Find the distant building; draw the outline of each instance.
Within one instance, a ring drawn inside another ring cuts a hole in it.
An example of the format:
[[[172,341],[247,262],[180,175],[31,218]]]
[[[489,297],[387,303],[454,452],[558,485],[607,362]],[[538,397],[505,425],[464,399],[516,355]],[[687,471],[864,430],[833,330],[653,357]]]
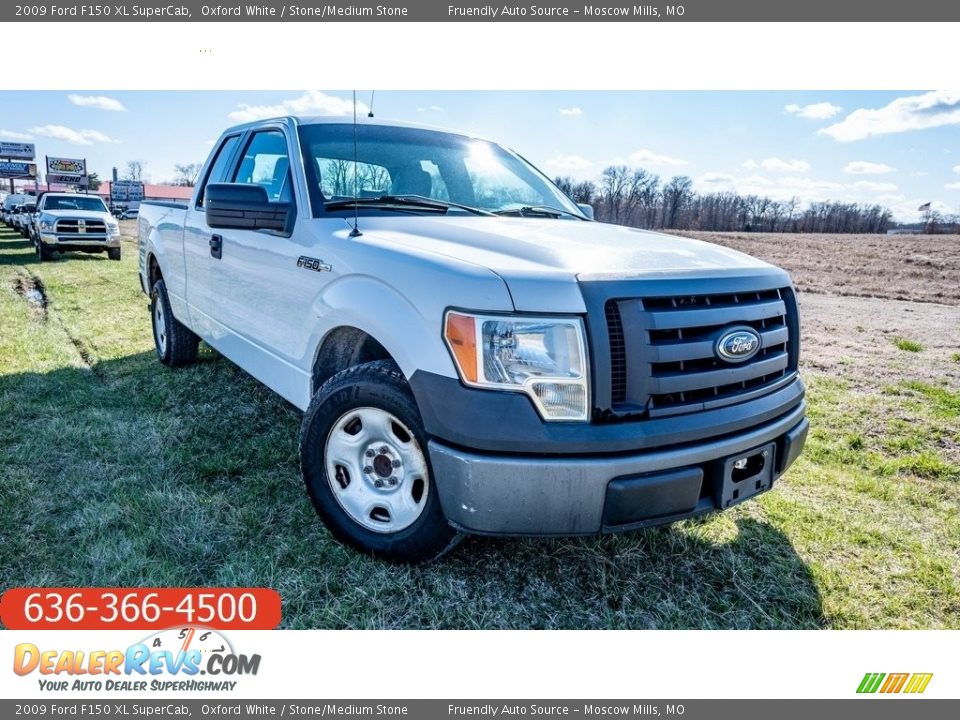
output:
[[[144,183],[144,200],[150,201],[183,202],[189,201],[193,193],[193,187],[152,184]],[[110,187],[112,182],[104,181],[96,192],[109,204],[111,196]],[[122,203],[129,208],[135,208],[139,207],[139,202]]]
[[[144,199],[148,200],[172,202],[187,202],[192,196],[193,188],[177,186],[153,184],[144,184]],[[36,192],[84,192],[75,186],[55,183],[50,184],[40,183],[35,186],[33,183],[18,183],[17,191],[29,194]],[[109,205],[111,196],[110,189],[111,181],[104,181],[96,191],[90,191],[90,194],[95,194],[101,197]],[[127,207],[134,208],[138,207],[139,202],[122,203]]]

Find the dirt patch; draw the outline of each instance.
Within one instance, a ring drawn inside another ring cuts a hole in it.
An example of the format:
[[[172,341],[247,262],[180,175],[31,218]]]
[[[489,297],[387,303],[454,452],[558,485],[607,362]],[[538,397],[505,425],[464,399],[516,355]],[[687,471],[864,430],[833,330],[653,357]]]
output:
[[[683,232],[678,234],[712,242],[741,251],[775,264],[788,270],[799,290],[809,293],[881,298],[958,305],[960,301],[960,235],[876,235]]]
[[[960,363],[954,357],[960,349],[960,308],[953,305],[807,293],[800,291],[802,334],[801,370],[844,378],[854,387],[876,389],[905,380],[917,380],[933,383],[944,383],[954,389],[960,389]],[[912,352],[901,348],[917,343],[920,349]]]
[[[30,307],[33,315],[44,321],[47,319],[47,314],[48,302],[45,290],[40,279],[32,275],[18,275],[13,282],[13,289],[16,294],[24,298]]]

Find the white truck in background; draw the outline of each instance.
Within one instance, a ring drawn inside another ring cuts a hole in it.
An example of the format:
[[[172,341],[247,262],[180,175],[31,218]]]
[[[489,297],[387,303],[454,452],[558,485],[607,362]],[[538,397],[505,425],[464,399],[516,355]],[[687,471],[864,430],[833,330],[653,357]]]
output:
[[[45,192],[36,197],[36,207],[29,223],[29,238],[33,240],[38,259],[44,261],[52,259],[54,253],[77,251],[88,253],[106,253],[111,260],[121,261],[121,245],[119,224],[112,216],[103,200],[99,196],[74,193]]]
[[[169,367],[193,362],[201,339],[305,412],[299,448],[303,477],[316,510],[338,539],[383,558],[413,562],[432,559],[451,547],[462,532],[498,535],[591,535],[662,524],[731,506],[769,489],[799,455],[807,433],[803,384],[798,376],[799,320],[795,292],[786,272],[741,253],[703,242],[595,222],[541,173],[513,151],[469,135],[381,121],[281,118],[232,127],[219,138],[188,204],[143,202],[139,222],[139,281],[149,295],[157,357]]]

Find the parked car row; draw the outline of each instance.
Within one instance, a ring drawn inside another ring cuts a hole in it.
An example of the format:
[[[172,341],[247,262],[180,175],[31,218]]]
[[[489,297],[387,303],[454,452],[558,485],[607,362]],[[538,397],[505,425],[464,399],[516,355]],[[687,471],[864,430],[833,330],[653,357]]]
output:
[[[35,203],[31,201],[29,202],[21,202],[3,206],[2,215],[2,222],[7,226],[16,230],[25,237],[29,237],[29,228],[30,220],[35,209]]]

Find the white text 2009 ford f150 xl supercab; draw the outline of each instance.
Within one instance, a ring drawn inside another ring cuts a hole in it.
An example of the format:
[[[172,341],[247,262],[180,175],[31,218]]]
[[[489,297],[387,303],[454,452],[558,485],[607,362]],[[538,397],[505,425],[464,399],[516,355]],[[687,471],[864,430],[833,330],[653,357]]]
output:
[[[279,118],[231,128],[217,142],[188,205],[143,203],[139,223],[140,280],[149,295],[157,354],[169,367],[191,363],[201,339],[305,412],[300,439],[302,474],[316,509],[336,538],[383,558],[414,562],[436,558],[464,532],[499,535],[590,535],[661,524],[733,505],[770,488],[800,453],[807,433],[803,384],[798,376],[799,320],[796,295],[786,272],[740,253],[703,242],[599,223],[520,156],[493,143],[464,134],[369,120],[356,124],[328,118]]]

